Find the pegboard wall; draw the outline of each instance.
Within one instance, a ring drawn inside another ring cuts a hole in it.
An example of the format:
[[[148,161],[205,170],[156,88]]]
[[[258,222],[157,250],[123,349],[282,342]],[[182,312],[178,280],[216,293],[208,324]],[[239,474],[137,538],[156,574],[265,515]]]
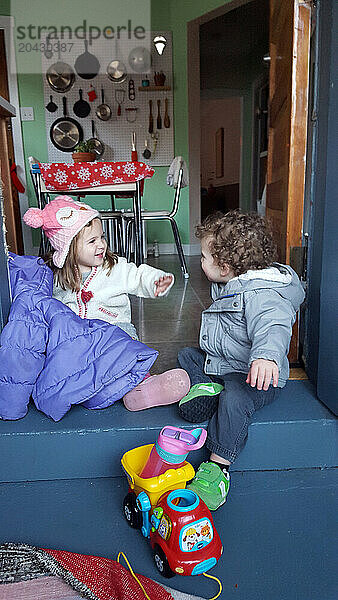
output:
[[[132,132],[136,132],[136,148],[138,152],[138,160],[153,166],[169,166],[174,157],[173,86],[172,59],[172,32],[161,31],[147,32],[151,43],[155,35],[163,35],[168,42],[162,55],[158,54],[153,43],[147,45],[151,54],[151,68],[144,73],[133,72],[128,63],[129,53],[137,46],[143,45],[132,40],[124,40],[122,48],[113,42],[109,44],[99,39],[93,40],[87,50],[100,61],[100,71],[94,79],[84,79],[78,76],[74,67],[77,57],[84,53],[85,49],[83,39],[72,39],[71,52],[65,40],[58,46],[56,38],[51,40],[53,55],[48,59],[42,51],[42,71],[44,95],[44,106],[48,104],[51,95],[58,108],[54,113],[45,110],[45,115],[49,162],[72,162],[71,152],[62,152],[54,146],[50,138],[50,129],[55,120],[63,116],[63,96],[67,97],[67,114],[81,125],[85,141],[92,137],[92,119],[95,125],[95,136],[105,144],[104,156],[97,160],[108,161],[122,161],[131,159],[131,148]],[[58,93],[49,86],[46,77],[46,70],[60,59],[71,66],[75,74],[75,82],[69,91]],[[127,67],[128,75],[125,81],[121,83],[112,82],[106,74],[106,68],[113,59],[122,60]],[[154,86],[154,73],[161,71],[166,75],[165,84],[171,90],[139,91],[143,80],[147,74],[151,86]],[[83,90],[83,99],[90,103],[91,111],[87,117],[81,118],[74,114],[73,106],[79,99],[79,89]],[[109,105],[112,111],[112,117],[106,121],[100,120],[96,114],[96,109],[101,103],[101,89],[104,89],[104,102]],[[157,143],[148,131],[149,121],[149,100],[152,100],[152,109],[154,128],[154,134],[158,136]],[[165,99],[168,99],[168,113],[171,124],[168,128],[164,127]],[[134,80],[135,100],[130,100],[128,96],[129,79]],[[160,109],[162,128],[157,130],[158,99],[161,101]],[[152,154],[147,160],[142,156],[145,146],[145,139]],[[93,102],[89,102],[88,92],[92,89],[91,84],[95,90],[97,97]],[[117,99],[121,100],[121,95],[123,99],[121,106],[121,116],[118,116],[118,104]],[[126,111],[125,108],[137,108],[137,111]],[[127,122],[135,118],[135,122]]]

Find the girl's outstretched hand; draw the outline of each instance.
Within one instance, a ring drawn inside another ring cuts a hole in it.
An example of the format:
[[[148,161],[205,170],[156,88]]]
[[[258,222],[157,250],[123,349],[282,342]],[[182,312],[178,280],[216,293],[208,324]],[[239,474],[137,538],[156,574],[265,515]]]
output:
[[[279,372],[277,364],[273,361],[264,359],[257,359],[252,362],[246,381],[249,384],[253,387],[257,386],[257,390],[268,390],[272,378],[273,387],[277,387],[278,383]]]
[[[155,284],[155,297],[156,297],[165,292],[169,286],[172,282],[173,278],[171,275],[166,275],[168,276],[163,276],[158,279],[158,280],[154,282]]]

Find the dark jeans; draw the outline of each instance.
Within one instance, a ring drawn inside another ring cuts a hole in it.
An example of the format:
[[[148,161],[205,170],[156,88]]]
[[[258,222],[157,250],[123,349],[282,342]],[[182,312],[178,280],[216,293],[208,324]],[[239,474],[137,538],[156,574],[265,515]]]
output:
[[[225,389],[220,393],[218,405],[208,423],[208,435],[206,445],[209,450],[232,463],[244,447],[248,436],[248,427],[253,413],[266,405],[270,404],[280,394],[280,388],[274,388],[270,385],[267,391],[259,390],[250,386],[246,382],[247,374],[234,372],[221,376],[206,375],[204,371],[205,352],[197,348],[186,347],[178,353],[178,363],[180,367],[186,370],[189,375],[192,386],[199,383],[214,382],[221,383]]]

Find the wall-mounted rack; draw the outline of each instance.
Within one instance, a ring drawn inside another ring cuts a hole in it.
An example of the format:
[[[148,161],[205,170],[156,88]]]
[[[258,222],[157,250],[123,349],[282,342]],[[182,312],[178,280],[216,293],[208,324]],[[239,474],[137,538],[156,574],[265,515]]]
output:
[[[154,45],[150,43],[151,65],[144,73],[134,71],[129,62],[130,53],[135,49],[135,39],[123,39],[116,49],[103,38],[92,40],[89,53],[96,57],[101,67],[97,76],[86,80],[78,76],[75,70],[76,59],[84,53],[84,41],[80,39],[71,39],[72,44],[61,43],[60,52],[57,43],[52,44],[52,56],[41,54],[44,92],[44,106],[48,104],[51,93],[57,106],[56,112],[45,111],[48,157],[48,162],[72,162],[71,152],[63,152],[52,144],[49,133],[52,125],[56,119],[62,116],[62,96],[66,96],[69,117],[76,118],[83,130],[84,140],[92,137],[92,120],[94,121],[95,135],[104,145],[103,161],[120,161],[131,160],[131,133],[136,132],[136,145],[139,160],[151,166],[169,166],[174,158],[174,130],[172,52],[172,33],[167,31],[153,31],[148,33],[146,39],[152,41],[155,35],[162,35],[168,40],[164,55],[159,55]],[[57,62],[59,52],[61,60],[68,64],[75,73],[75,80],[71,88],[64,93],[53,92],[46,79],[46,73],[49,67]],[[106,68],[113,59],[121,60],[127,69],[127,77],[119,83],[111,81],[106,73]],[[79,89],[83,90],[83,98],[91,105],[88,117],[78,118],[72,109],[79,98]],[[111,108],[111,117],[104,121],[99,118],[96,111],[102,102],[101,89],[104,89],[104,103]],[[153,130],[149,134],[150,109],[149,100],[152,100],[153,120]],[[165,76],[165,85],[155,85],[155,75]],[[147,149],[152,153],[148,159],[143,153]],[[136,47],[147,47],[145,42],[138,43]],[[141,86],[146,77],[150,86]],[[164,124],[167,104],[167,122],[169,126]],[[89,94],[97,94],[92,101]],[[130,98],[130,89],[136,91]]]

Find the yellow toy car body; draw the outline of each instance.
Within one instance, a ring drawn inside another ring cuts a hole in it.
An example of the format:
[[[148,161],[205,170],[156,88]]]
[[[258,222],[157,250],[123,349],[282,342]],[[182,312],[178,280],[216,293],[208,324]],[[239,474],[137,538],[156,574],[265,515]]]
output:
[[[139,476],[148,459],[154,444],[148,444],[128,451],[122,456],[121,463],[128,479],[130,489],[137,495],[144,490],[149,498],[151,505],[155,506],[162,495],[168,491],[185,488],[187,482],[191,480],[195,475],[195,471],[192,465],[185,460],[184,465],[176,469],[169,469],[161,475],[145,479]]]

